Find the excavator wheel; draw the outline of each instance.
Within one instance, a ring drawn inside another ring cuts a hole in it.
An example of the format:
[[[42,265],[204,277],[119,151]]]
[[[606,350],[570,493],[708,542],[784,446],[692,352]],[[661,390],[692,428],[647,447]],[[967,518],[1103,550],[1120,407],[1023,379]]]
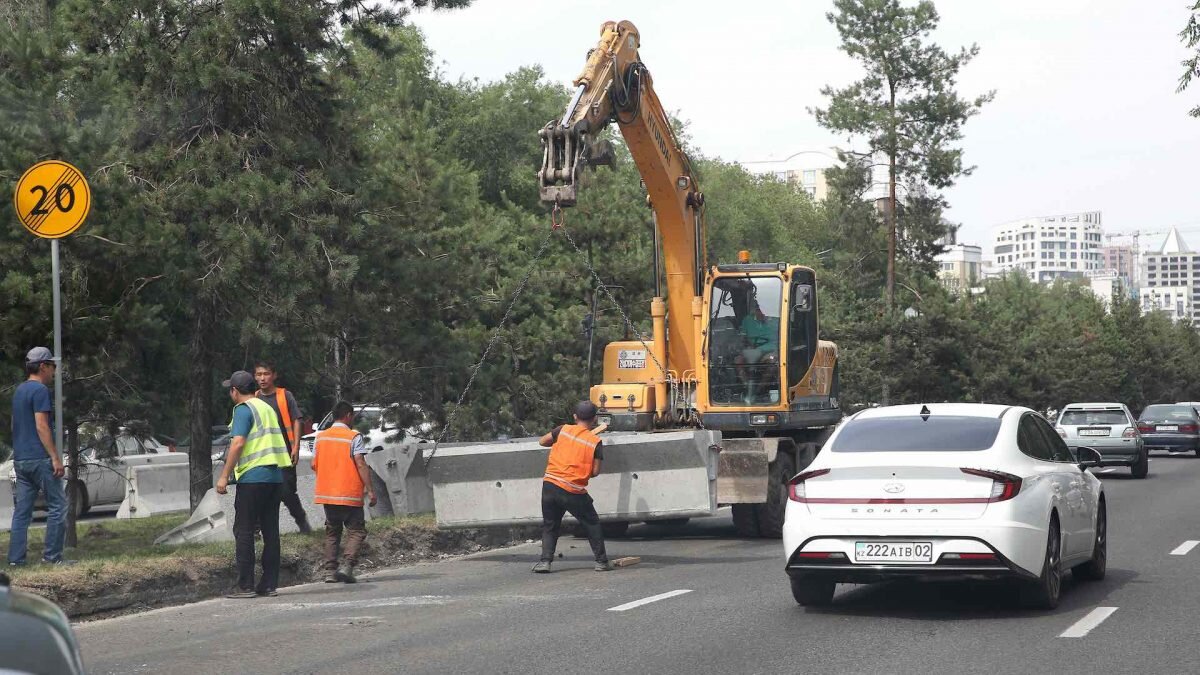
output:
[[[769,538],[782,538],[785,511],[788,500],[788,481],[796,474],[795,461],[792,453],[784,451],[781,447],[776,459],[769,467],[767,501],[762,504],[755,505],[758,518],[759,536]]]

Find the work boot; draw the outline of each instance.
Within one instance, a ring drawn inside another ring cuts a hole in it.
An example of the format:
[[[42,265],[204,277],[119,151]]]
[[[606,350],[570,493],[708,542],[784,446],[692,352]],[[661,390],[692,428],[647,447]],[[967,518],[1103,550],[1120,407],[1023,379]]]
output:
[[[337,570],[336,575],[338,579],[345,583],[350,584],[356,583],[357,579],[354,575],[354,566],[349,564],[344,564]]]
[[[338,583],[340,580],[336,570],[327,570],[324,575],[324,583]]]
[[[300,534],[308,534],[313,532],[313,530],[306,517],[301,519],[297,521]]]
[[[607,561],[596,561],[593,570],[599,572],[605,572],[614,570],[612,563],[606,560]]]
[[[541,560],[533,566],[532,571],[535,573],[551,573],[551,561],[545,560]]]

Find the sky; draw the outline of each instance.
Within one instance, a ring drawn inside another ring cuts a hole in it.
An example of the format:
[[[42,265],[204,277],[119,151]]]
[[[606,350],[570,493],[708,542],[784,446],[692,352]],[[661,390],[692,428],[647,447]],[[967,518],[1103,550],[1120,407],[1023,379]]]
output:
[[[1186,50],[1177,38],[1189,15],[1186,0],[936,0],[941,23],[933,39],[949,51],[977,43],[981,54],[960,73],[958,91],[965,98],[993,89],[997,97],[964,127],[965,162],[978,168],[945,193],[951,205],[947,218],[962,225],[960,241],[985,244],[992,226],[1023,217],[1100,210],[1106,233],[1151,232],[1178,226],[1194,248],[1200,248],[1200,217],[1196,204],[1200,120],[1186,115],[1200,100],[1200,85],[1180,95],[1175,92]],[[862,72],[838,47],[840,38],[826,18],[833,0],[755,0],[740,3],[705,0],[477,0],[466,10],[414,14],[447,79],[495,80],[524,65],[541,64],[550,80],[568,85],[580,70],[604,20],[632,20],[642,34],[641,58],[651,71],[662,104],[688,122],[693,142],[706,155],[736,162],[782,158],[801,150],[856,145],[819,127],[807,109],[824,105],[823,85],[844,86]]]

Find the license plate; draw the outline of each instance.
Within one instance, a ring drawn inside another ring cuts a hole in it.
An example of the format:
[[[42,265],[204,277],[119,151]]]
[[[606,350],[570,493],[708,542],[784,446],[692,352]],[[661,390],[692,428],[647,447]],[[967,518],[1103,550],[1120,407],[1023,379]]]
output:
[[[875,562],[896,563],[932,563],[932,543],[928,542],[856,542],[855,551],[855,561],[861,563]]]
[[[1079,432],[1080,436],[1109,436],[1109,431],[1104,429],[1080,429]]]
[[[1160,425],[1156,427],[1156,431],[1169,431],[1173,432],[1178,431],[1179,428],[1178,425]]]

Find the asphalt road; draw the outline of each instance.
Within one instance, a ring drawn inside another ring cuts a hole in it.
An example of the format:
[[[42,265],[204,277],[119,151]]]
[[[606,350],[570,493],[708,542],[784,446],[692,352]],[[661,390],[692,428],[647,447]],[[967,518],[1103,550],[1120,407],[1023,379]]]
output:
[[[282,589],[278,598],[236,601],[223,599],[76,626],[92,673],[545,673],[596,672],[693,673],[1187,673],[1200,671],[1200,546],[1181,555],[1187,541],[1200,540],[1200,458],[1155,456],[1147,481],[1130,480],[1125,470],[1102,471],[1109,501],[1110,556],[1107,580],[1097,583],[1067,583],[1061,607],[1051,612],[1023,610],[1006,584],[901,582],[867,586],[841,586],[832,608],[806,611],[789,596],[779,541],[737,539],[727,516],[696,521],[665,538],[647,526],[631,527],[629,538],[609,542],[610,557],[641,555],[641,564],[607,573],[593,573],[586,540],[563,538],[558,549],[566,554],[551,575],[530,574],[537,547],[529,545],[374,574],[355,586],[318,584]]]

